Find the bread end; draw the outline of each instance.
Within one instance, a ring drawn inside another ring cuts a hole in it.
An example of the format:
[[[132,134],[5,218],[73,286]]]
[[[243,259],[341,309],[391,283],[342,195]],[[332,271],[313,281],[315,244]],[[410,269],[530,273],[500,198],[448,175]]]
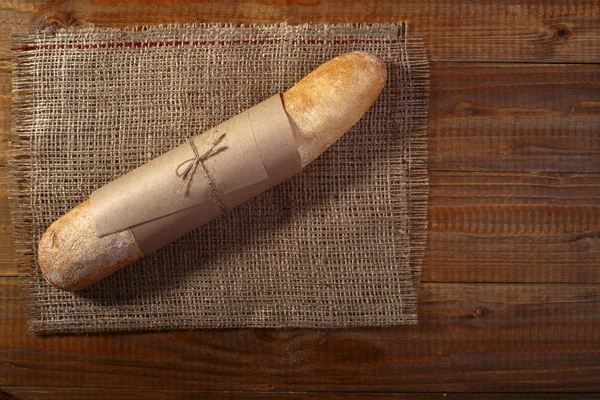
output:
[[[87,200],[53,223],[43,235],[38,246],[38,263],[45,278],[51,285],[59,289],[70,291],[77,291],[85,288],[102,279],[117,270],[140,258],[143,254],[139,248],[133,234],[129,231],[124,231],[101,238],[96,236],[90,211],[90,201]]]

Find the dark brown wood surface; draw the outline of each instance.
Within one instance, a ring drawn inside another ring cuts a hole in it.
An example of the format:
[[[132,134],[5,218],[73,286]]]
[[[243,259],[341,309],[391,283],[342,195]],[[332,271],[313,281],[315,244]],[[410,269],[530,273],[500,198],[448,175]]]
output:
[[[400,2],[292,1],[133,1],[101,0],[79,1],[8,0],[0,4],[0,389],[19,398],[68,399],[115,398],[241,398],[322,399],[528,398],[535,392],[553,393],[552,397],[596,398],[600,390],[600,4],[596,1],[476,1],[408,0]],[[409,32],[424,36],[431,62],[431,101],[429,123],[430,194],[428,239],[419,304],[419,325],[377,329],[323,330],[269,329],[207,330],[78,336],[37,336],[28,333],[18,289],[19,266],[15,265],[6,186],[6,151],[10,126],[11,76],[9,31],[34,24],[121,26],[175,22],[370,22],[409,20]]]

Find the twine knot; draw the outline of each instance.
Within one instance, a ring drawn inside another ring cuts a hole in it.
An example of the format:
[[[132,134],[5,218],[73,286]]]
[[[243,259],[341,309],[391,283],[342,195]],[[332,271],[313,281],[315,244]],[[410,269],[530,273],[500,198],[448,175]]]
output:
[[[177,192],[186,195],[189,189],[190,182],[192,181],[194,175],[199,167],[211,191],[212,198],[215,203],[225,214],[228,210],[205,166],[204,161],[226,148],[217,149],[218,144],[223,140],[225,134],[218,135],[218,131],[214,130],[211,134],[205,151],[201,155],[196,145],[191,138],[187,140],[194,153],[194,157],[183,161],[176,169],[176,175],[182,179],[182,183]]]

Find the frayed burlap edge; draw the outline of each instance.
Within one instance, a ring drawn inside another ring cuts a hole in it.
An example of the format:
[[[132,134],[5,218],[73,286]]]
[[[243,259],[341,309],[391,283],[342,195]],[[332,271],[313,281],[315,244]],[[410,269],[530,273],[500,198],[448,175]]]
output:
[[[28,321],[32,321],[34,315],[39,315],[40,311],[38,304],[33,294],[35,270],[37,266],[36,253],[32,239],[33,231],[32,222],[33,218],[32,193],[30,189],[32,165],[31,158],[31,143],[30,128],[34,122],[32,105],[33,97],[33,83],[29,72],[31,55],[25,52],[13,58],[12,67],[12,110],[8,157],[8,197],[13,229],[15,252],[15,263],[21,276],[20,282],[21,296]],[[33,28],[27,32],[13,32],[11,44],[13,49],[25,46],[30,35],[39,29]],[[34,333],[35,327],[30,324],[29,331]]]

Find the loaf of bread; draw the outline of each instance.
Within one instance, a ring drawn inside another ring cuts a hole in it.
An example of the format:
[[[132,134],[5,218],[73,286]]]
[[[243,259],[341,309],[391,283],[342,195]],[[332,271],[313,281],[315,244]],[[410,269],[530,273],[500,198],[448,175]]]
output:
[[[376,56],[361,51],[341,55],[320,66],[283,94],[282,99],[303,166],[311,162],[347,131],[371,106],[379,95],[386,81],[386,67],[382,60]],[[143,256],[134,234],[128,229],[101,237],[97,237],[89,199],[70,211],[52,224],[40,240],[38,251],[38,262],[45,279],[56,288],[75,292],[87,287]]]

